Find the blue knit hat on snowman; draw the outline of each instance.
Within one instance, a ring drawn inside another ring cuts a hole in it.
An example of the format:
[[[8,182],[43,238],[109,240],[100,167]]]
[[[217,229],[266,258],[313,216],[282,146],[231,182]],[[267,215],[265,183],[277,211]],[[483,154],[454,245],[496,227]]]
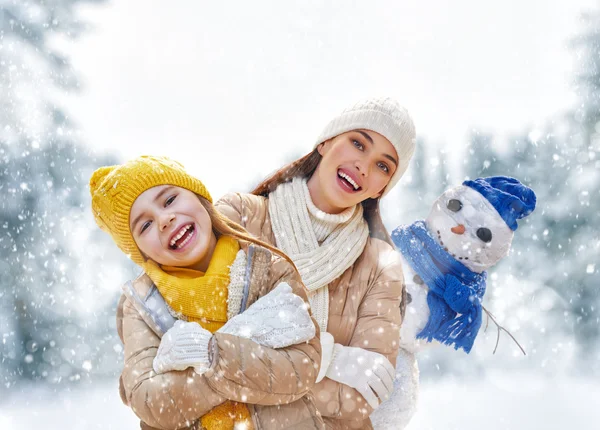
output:
[[[517,220],[523,218],[531,213],[535,209],[536,203],[536,195],[532,189],[524,185],[518,180],[512,177],[500,176],[489,177],[463,181],[463,185],[468,186],[474,189],[484,196],[493,206],[511,230],[515,231],[518,227]]]

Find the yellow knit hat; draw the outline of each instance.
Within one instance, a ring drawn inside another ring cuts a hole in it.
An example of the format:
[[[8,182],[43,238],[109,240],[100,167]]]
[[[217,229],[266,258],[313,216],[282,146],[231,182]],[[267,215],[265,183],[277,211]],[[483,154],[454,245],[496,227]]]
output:
[[[145,260],[138,248],[131,233],[129,224],[130,210],[137,197],[150,188],[161,185],[170,185],[184,188],[206,199],[212,203],[212,198],[202,182],[186,172],[182,164],[165,157],[142,156],[120,165],[101,167],[93,173],[89,183],[92,200],[92,209],[96,222],[100,228],[110,234],[119,248],[133,260],[136,264],[141,265]]]

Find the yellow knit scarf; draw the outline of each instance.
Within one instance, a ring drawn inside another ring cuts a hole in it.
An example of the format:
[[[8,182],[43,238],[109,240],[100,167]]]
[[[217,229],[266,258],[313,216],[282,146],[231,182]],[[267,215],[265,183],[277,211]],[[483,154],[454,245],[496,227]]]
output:
[[[188,269],[164,266],[160,267],[155,263],[151,261],[144,263],[143,267],[171,308],[186,317],[188,321],[199,323],[202,327],[213,333],[223,326],[227,320],[227,304],[230,267],[234,261],[239,249],[239,242],[230,236],[221,236],[218,240],[206,273]],[[231,401],[226,401],[201,417],[201,423],[204,429],[211,430],[233,430],[236,423],[246,423],[246,429],[252,430],[253,426],[249,410],[245,404]]]

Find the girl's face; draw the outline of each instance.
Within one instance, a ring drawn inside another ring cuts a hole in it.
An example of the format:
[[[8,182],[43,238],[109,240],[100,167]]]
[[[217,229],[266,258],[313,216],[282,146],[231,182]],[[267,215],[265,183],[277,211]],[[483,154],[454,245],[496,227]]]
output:
[[[216,244],[216,238],[212,229],[212,224],[208,213],[196,195],[187,189],[168,185],[160,185],[147,190],[136,199],[130,211],[130,229],[134,239],[141,252],[148,258],[161,265],[182,267],[206,271]]]
[[[316,170],[308,182],[311,197],[315,206],[327,213],[339,213],[369,198],[376,198],[380,196],[390,180],[397,167],[398,158],[397,153],[393,146],[384,136],[369,130],[353,130],[339,135],[319,145],[318,150],[322,158]]]

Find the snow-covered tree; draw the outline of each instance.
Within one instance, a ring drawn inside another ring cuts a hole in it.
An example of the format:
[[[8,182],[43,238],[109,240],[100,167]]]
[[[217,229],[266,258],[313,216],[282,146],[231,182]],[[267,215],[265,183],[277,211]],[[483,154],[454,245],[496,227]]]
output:
[[[79,380],[95,372],[110,373],[118,369],[120,348],[114,327],[114,309],[119,284],[125,276],[113,267],[121,267],[125,260],[118,251],[104,257],[105,249],[111,249],[110,240],[94,226],[89,207],[88,180],[94,168],[100,165],[114,163],[114,159],[95,155],[81,146],[73,123],[58,102],[58,92],[77,91],[79,84],[67,58],[55,48],[57,39],[78,37],[86,27],[77,17],[76,5],[102,0],[58,0],[44,1],[2,0],[0,10],[0,194],[0,336],[0,389],[9,389],[20,378],[42,379],[52,383]]]
[[[510,256],[492,269],[484,304],[493,312],[504,327],[510,330],[525,347],[529,355],[520,359],[495,361],[490,358],[496,334],[493,324],[487,335],[481,335],[471,356],[457,360],[455,351],[437,350],[423,354],[420,365],[424,375],[430,376],[446,371],[470,373],[496,366],[522,368],[527,361],[531,366],[553,374],[563,371],[600,372],[600,306],[600,235],[597,230],[600,223],[600,10],[584,14],[581,34],[575,38],[572,47],[576,62],[574,84],[578,99],[575,107],[548,121],[538,128],[514,135],[503,142],[493,134],[474,129],[464,155],[463,170],[464,177],[503,175],[515,177],[534,189],[538,198],[538,205],[535,212],[519,224]],[[520,354],[505,335],[498,352],[501,357]]]
[[[578,105],[574,113],[574,119],[584,127],[584,144],[589,145],[598,140],[600,115],[600,10],[585,12],[582,16],[583,29],[577,37],[572,40],[572,45],[577,61],[577,70],[575,78],[575,90],[578,97]]]
[[[522,331],[521,339],[525,339],[535,361],[551,368],[563,368],[570,365],[560,362],[558,357],[575,356],[592,364],[598,362],[598,341],[600,337],[600,276],[598,264],[600,260],[600,237],[597,227],[600,221],[600,12],[591,12],[583,16],[584,28],[572,45],[577,62],[575,85],[578,101],[574,109],[547,122],[544,126],[510,138],[501,149],[494,142],[494,136],[474,132],[465,162],[465,175],[471,177],[497,175],[514,176],[530,186],[536,191],[538,202],[537,211],[521,224],[515,238],[511,257],[499,264],[496,270],[499,275],[507,270],[513,281],[506,279],[514,288],[514,292],[507,289],[498,297],[502,305],[500,315],[514,331]]]
[[[563,151],[564,157],[568,157],[571,161],[568,180],[569,186],[568,192],[572,199],[570,236],[567,249],[572,261],[570,281],[576,286],[569,297],[576,326],[576,332],[583,348],[582,355],[590,360],[599,371],[600,349],[597,344],[600,337],[600,251],[600,234],[597,229],[600,224],[600,9],[587,12],[582,16],[583,28],[581,32],[573,41],[574,54],[578,61],[575,79],[575,90],[578,97],[578,105],[571,117],[572,130],[568,146]]]

